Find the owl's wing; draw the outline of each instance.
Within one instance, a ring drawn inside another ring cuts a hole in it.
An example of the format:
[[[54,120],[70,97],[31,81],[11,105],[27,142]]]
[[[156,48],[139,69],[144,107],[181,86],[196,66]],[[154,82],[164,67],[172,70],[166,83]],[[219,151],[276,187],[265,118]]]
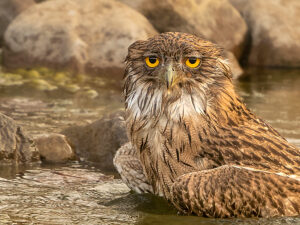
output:
[[[211,135],[203,135],[198,153],[200,157],[215,161],[215,164],[220,165],[237,165],[271,171],[279,171],[288,174],[295,174],[300,175],[300,150],[290,144],[272,128],[261,120],[257,120],[260,122],[240,125],[241,126],[222,127],[216,132]]]
[[[264,217],[277,216],[294,216],[300,214],[300,179],[295,179],[271,173],[250,170],[245,168],[226,165],[213,169],[185,174],[176,179],[171,189],[171,200],[177,209],[187,214],[195,214],[199,216],[216,217],[247,217],[260,216]]]
[[[140,161],[137,157],[135,148],[134,148],[130,142],[128,142],[119,149],[118,150],[114,158],[113,162],[115,167],[121,176],[122,179],[125,184],[132,190],[138,193],[153,193],[153,189],[143,171],[143,169]]]

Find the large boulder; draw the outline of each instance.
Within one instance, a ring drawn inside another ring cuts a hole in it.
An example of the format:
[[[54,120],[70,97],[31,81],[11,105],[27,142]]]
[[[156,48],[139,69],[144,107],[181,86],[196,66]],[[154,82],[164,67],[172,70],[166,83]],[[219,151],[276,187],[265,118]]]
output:
[[[247,31],[247,27],[245,22],[238,11],[226,0],[154,0],[150,1],[146,0],[119,0],[134,8],[146,16],[153,25],[159,32],[176,31],[190,33],[210,40],[220,45],[226,49],[233,52],[236,57],[239,58],[242,52]]]
[[[265,1],[257,0],[229,0],[240,12],[248,24],[251,35],[249,47],[249,55],[247,60],[249,65],[262,66],[269,66],[300,67],[300,21],[299,17],[300,13],[300,0],[263,0]]]
[[[128,139],[125,126],[124,115],[124,111],[119,111],[108,115],[103,117],[103,118],[85,126],[76,126],[68,128],[61,133],[67,136],[68,140],[78,156],[84,160],[86,160],[98,163],[101,168],[108,170],[114,170],[113,162],[113,158],[117,150],[124,144],[128,142]]]
[[[24,12],[13,21],[5,32],[4,64],[9,68],[23,67],[29,67],[42,65],[57,68],[70,68],[78,71],[86,69],[102,74],[122,76],[124,67],[124,60],[127,53],[127,49],[130,44],[139,39],[145,39],[157,33],[153,27],[144,16],[122,3],[112,0],[52,0],[37,4]]]
[[[33,141],[20,126],[18,126],[14,120],[0,113],[0,163],[28,163],[32,162],[39,161],[39,153],[35,146]]]
[[[34,0],[1,0],[0,3],[0,47],[3,41],[3,35],[7,27],[10,23],[18,14],[26,9],[31,6],[35,4]]]

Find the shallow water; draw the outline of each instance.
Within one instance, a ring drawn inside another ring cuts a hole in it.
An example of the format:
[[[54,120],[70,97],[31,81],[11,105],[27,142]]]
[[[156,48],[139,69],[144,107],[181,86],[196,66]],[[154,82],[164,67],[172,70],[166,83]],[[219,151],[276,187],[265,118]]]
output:
[[[238,224],[300,224],[300,218],[250,219],[210,219],[191,216],[178,216],[175,210],[162,199],[148,195],[139,195],[130,193],[127,187],[118,179],[114,179],[112,175],[104,174],[96,168],[88,164],[76,162],[64,165],[41,165],[14,167],[0,167],[0,210],[0,224],[132,224],[145,225],[168,224],[172,225],[199,224],[217,225]],[[51,88],[46,90],[42,88],[34,86],[29,82],[13,82],[9,85],[1,83],[1,72],[0,74],[0,111],[13,118],[24,127],[33,135],[43,132],[58,132],[63,129],[74,124],[87,124],[97,119],[106,113],[122,108],[122,102],[119,81],[110,81],[100,78],[87,79],[79,84],[79,89],[70,91],[60,86],[55,89]],[[264,70],[250,69],[245,77],[235,82],[236,88],[249,108],[253,110],[256,114],[268,122],[292,143],[300,147],[300,70]],[[87,89],[96,91],[98,95],[87,93]],[[55,85],[50,78],[49,83]]]

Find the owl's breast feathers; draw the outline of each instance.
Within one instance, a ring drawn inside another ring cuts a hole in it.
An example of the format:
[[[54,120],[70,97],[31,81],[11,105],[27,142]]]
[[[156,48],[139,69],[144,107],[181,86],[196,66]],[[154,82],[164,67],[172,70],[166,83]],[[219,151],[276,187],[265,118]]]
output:
[[[168,199],[170,194],[170,188],[174,180],[181,175],[191,172],[215,168],[224,165],[232,165],[251,168],[252,169],[297,176],[300,177],[300,153],[298,149],[291,145],[270,126],[250,112],[240,100],[236,96],[233,90],[229,88],[227,91],[214,98],[214,102],[207,102],[205,110],[199,111],[195,105],[199,102],[185,101],[179,102],[177,107],[174,107],[175,102],[169,105],[160,105],[164,109],[159,113],[152,114],[148,112],[144,114],[142,110],[137,113],[133,106],[127,108],[127,124],[132,143],[136,148],[145,171],[157,194],[163,195]]]

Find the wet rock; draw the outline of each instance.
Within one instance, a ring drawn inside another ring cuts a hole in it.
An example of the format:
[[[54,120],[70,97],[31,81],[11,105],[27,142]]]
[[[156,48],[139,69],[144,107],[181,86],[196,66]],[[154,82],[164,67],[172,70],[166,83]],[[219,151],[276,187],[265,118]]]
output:
[[[124,111],[119,111],[108,115],[103,117],[103,118],[85,126],[77,126],[71,127],[63,131],[62,133],[67,136],[67,137],[75,151],[78,156],[90,161],[99,163],[99,167],[109,170],[114,170],[113,161],[113,157],[118,148],[127,142],[128,142],[128,138],[126,132],[124,117]]]
[[[59,163],[66,162],[66,161],[74,159],[75,157],[74,153],[65,136],[60,134],[50,133],[52,134],[45,134],[37,136],[34,140],[39,151],[42,160],[48,162],[55,163]]]
[[[0,3],[0,47],[3,40],[3,35],[6,29],[12,20],[20,13],[29,7],[35,4],[36,3],[32,0],[1,0]]]
[[[136,9],[148,18],[153,25],[159,32],[176,31],[191,33],[217,43],[226,49],[233,52],[235,56],[239,57],[241,55],[247,31],[247,27],[245,22],[236,9],[226,0],[169,0],[162,1],[158,0],[151,1],[145,0],[119,0],[125,3]]]
[[[32,140],[20,126],[18,126],[14,120],[0,113],[0,128],[1,126],[0,133],[0,163],[27,163],[39,161],[39,154]]]
[[[251,32],[251,42],[249,48],[248,64],[258,66],[273,66],[296,67],[300,67],[300,44],[299,40],[300,36],[300,22],[299,18],[300,12],[300,1],[296,0],[281,1],[267,0],[263,1],[257,0],[253,0],[249,1],[245,0],[229,0],[241,13],[248,25]]]
[[[52,0],[37,4],[29,9],[14,20],[6,31],[5,36],[5,45],[3,56],[4,63],[8,68],[25,67],[30,67],[43,65],[55,68],[68,68],[81,72],[85,70],[107,75],[121,77],[123,73],[124,65],[123,61],[127,53],[127,49],[130,44],[139,39],[145,39],[157,33],[153,27],[144,16],[122,3],[112,0]]]

